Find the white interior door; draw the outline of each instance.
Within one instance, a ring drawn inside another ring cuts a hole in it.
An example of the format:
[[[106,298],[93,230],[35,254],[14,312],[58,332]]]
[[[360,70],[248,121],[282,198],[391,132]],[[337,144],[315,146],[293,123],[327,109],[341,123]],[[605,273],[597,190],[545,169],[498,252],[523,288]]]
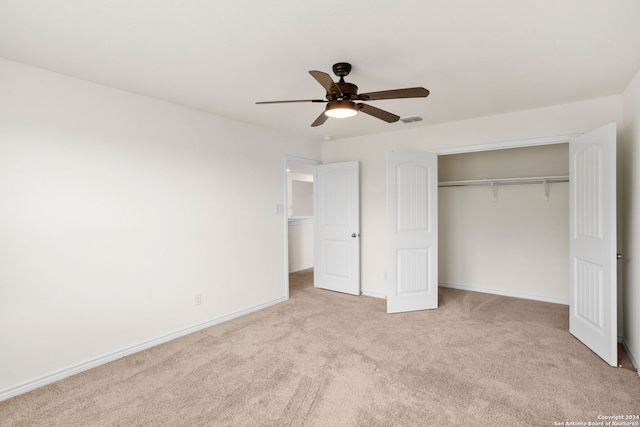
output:
[[[570,332],[613,367],[617,365],[617,338],[616,203],[616,124],[612,123],[573,139],[570,142]]]
[[[355,161],[340,163],[316,165],[315,181],[315,200],[316,212],[315,216],[314,275],[314,287],[357,295],[360,295],[360,230],[359,221],[360,217],[359,208],[359,163]]]
[[[389,288],[387,300],[387,313],[393,313],[438,308],[438,230],[437,187],[438,183],[437,166],[437,153],[400,153],[390,152],[387,159],[389,247],[389,269],[388,276]]]

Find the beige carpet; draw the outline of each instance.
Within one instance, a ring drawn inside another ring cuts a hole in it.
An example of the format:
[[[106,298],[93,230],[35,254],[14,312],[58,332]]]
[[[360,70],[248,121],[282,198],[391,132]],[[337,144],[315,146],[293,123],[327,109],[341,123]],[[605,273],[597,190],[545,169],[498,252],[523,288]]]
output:
[[[439,310],[390,315],[386,314],[386,300],[346,295],[312,288],[310,270],[292,275],[290,301],[144,351],[0,403],[0,426],[100,426],[104,425],[197,426],[553,426],[555,422],[595,422],[599,415],[640,414],[640,378],[632,370],[609,367],[568,333],[568,307],[559,305],[441,288]]]

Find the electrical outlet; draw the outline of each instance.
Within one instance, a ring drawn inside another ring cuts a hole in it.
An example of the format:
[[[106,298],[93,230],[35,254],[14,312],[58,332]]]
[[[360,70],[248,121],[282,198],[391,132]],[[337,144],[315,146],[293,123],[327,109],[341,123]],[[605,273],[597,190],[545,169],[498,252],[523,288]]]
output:
[[[384,273],[383,271],[383,279],[386,280],[388,279],[386,270]]]
[[[194,305],[196,306],[201,305],[202,300],[201,298],[201,294],[199,293],[195,295],[194,300]]]

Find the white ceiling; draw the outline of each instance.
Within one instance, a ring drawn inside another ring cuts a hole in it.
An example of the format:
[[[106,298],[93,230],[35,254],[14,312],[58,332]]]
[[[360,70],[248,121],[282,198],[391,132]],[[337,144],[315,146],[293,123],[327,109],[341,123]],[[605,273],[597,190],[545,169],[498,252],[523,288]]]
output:
[[[5,58],[117,88],[204,110],[223,116],[320,140],[326,135],[338,138],[383,132],[620,94],[640,67],[640,0],[321,0],[0,0],[0,56]],[[324,108],[320,103],[255,105],[255,101],[322,98],[325,91],[307,72],[314,69],[331,73],[331,65],[343,61],[354,64],[347,81],[357,84],[361,93],[422,85],[432,92],[427,99],[374,101],[370,104],[402,116],[422,115],[423,122],[388,124],[362,113],[351,119],[331,119],[317,129],[309,126]]]

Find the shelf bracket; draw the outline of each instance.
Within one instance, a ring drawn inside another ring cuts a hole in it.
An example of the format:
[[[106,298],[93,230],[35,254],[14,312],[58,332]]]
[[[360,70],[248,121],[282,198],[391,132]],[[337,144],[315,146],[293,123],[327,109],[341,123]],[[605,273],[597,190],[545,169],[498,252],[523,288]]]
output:
[[[495,183],[497,182],[491,182],[491,186],[493,191],[494,202],[497,202],[498,200],[498,185]]]
[[[545,202],[548,202],[549,200],[549,184],[546,178],[544,180],[543,178],[544,194],[544,198]]]

